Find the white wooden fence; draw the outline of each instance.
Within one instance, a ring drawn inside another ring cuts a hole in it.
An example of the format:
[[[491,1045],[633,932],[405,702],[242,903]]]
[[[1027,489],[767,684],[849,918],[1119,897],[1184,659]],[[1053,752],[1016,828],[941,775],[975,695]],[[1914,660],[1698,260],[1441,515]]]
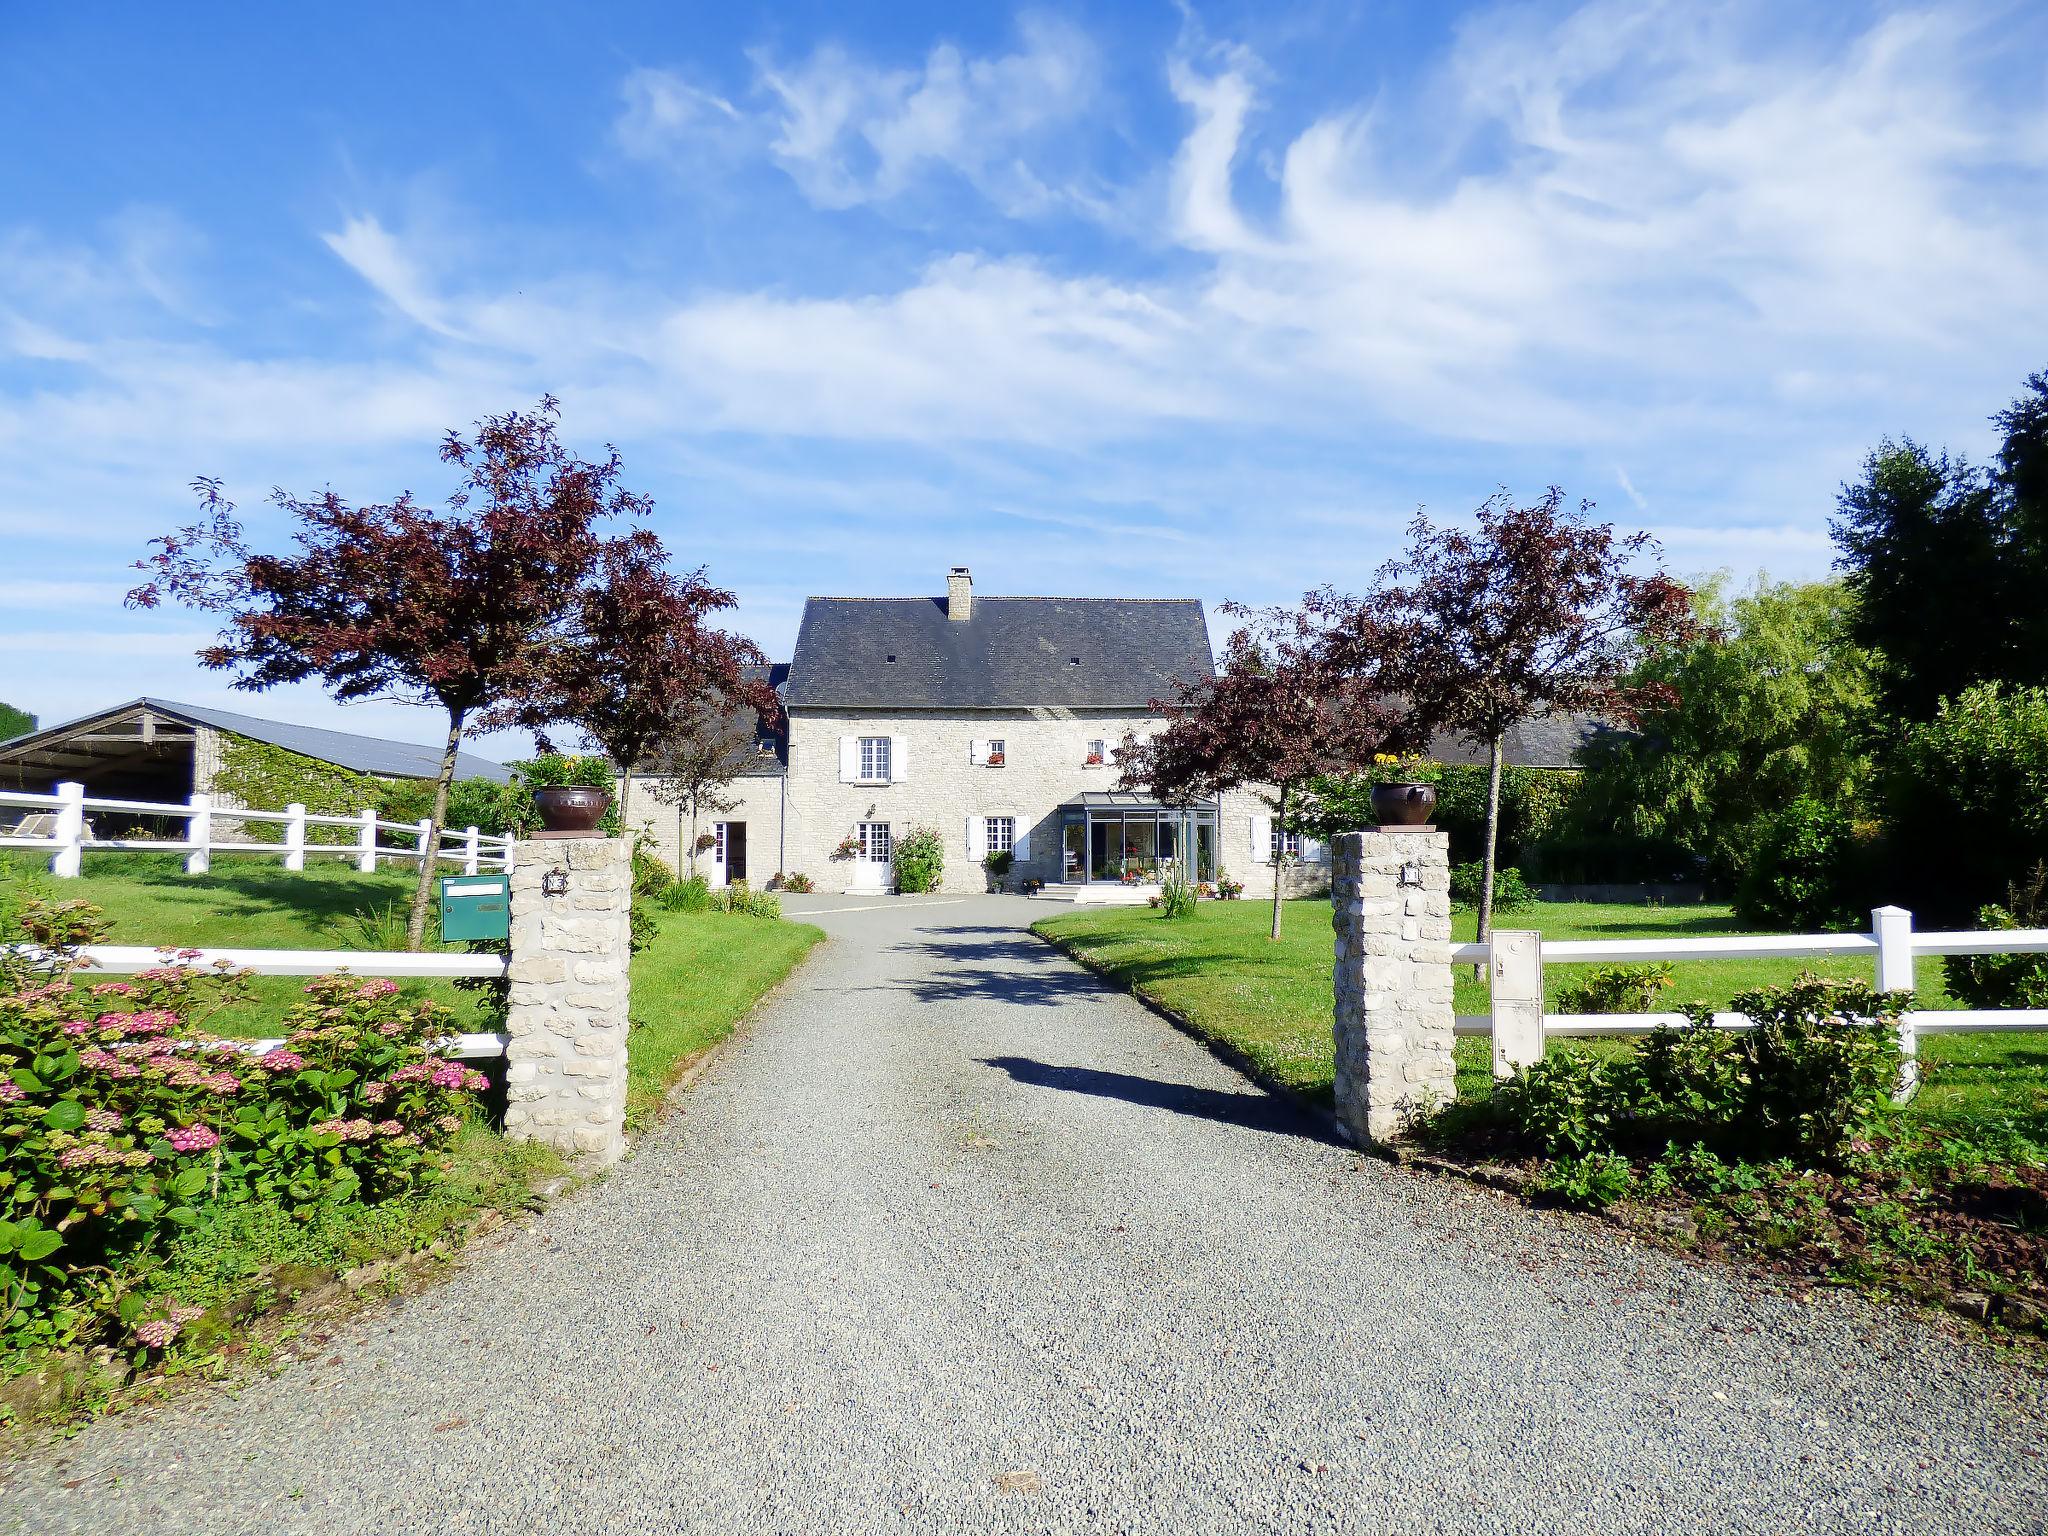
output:
[[[184,853],[187,873],[207,873],[213,853],[232,852],[282,857],[285,870],[303,870],[308,856],[348,858],[364,873],[375,871],[379,861],[418,861],[433,836],[430,819],[405,824],[380,820],[371,807],[350,815],[315,814],[296,802],[278,812],[215,804],[209,795],[195,792],[187,801],[166,803],[89,797],[80,783],[66,781],[50,795],[0,790],[0,825],[33,827],[0,834],[0,847],[48,851],[52,876],[77,877],[84,852]],[[473,826],[462,829],[442,828],[433,856],[436,862],[459,864],[465,874],[512,868],[512,842],[509,838],[484,834]],[[92,813],[158,817],[185,824],[183,838],[108,838],[95,835],[90,818]],[[283,830],[277,843],[232,836],[242,823],[278,824]],[[354,835],[346,842],[311,842],[309,828],[348,828]]]
[[[1496,930],[1489,942],[1454,946],[1453,963],[1487,965],[1491,973],[1491,1013],[1456,1017],[1456,1031],[1462,1035],[1491,1035],[1494,1075],[1504,1077],[1542,1058],[1546,1037],[1642,1036],[1661,1024],[1685,1024],[1685,1015],[1676,1012],[1621,1014],[1556,1014],[1543,1012],[1545,963],[1693,961],[1715,959],[1868,955],[1875,959],[1875,984],[1882,991],[1912,991],[1917,956],[2048,952],[2048,929],[1915,932],[1910,912],[1892,905],[1873,910],[1871,931],[1859,934],[1679,937],[1629,940],[1545,940],[1536,932]],[[1976,1010],[1910,1010],[1901,1018],[1902,1092],[1910,1092],[1917,1082],[1917,1036],[1922,1033],[2048,1030],[2048,1009]],[[1746,1014],[1719,1011],[1712,1022],[1721,1029],[1754,1028]]]

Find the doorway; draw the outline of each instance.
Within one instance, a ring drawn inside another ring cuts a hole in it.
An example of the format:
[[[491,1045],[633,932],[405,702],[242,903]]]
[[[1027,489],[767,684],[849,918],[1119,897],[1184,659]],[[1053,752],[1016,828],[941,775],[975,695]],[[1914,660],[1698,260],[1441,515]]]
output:
[[[724,878],[728,884],[746,880],[748,876],[747,861],[747,823],[743,822],[718,822],[716,829],[718,840],[718,858],[724,869]]]

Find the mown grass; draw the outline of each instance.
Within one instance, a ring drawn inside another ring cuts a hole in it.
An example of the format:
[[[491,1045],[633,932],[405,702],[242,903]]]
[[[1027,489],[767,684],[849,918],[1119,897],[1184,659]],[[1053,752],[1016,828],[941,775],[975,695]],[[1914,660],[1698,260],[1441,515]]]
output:
[[[1261,902],[1203,902],[1192,919],[1170,922],[1148,907],[1082,909],[1039,921],[1033,928],[1118,981],[1184,1016],[1199,1034],[1242,1056],[1266,1079],[1316,1101],[1328,1101],[1333,1073],[1331,935],[1327,901],[1308,899],[1287,903],[1280,942],[1266,938],[1270,909]],[[1927,1084],[1909,1112],[1930,1122],[1966,1127],[2001,1119],[2037,1140],[2048,1136],[2048,1033],[1923,1036],[1920,1045]],[[1548,938],[1645,938],[1748,932],[1725,905],[1654,906],[1545,902],[1502,919],[1501,927],[1534,929]],[[1788,983],[1802,972],[1870,981],[1874,962],[1859,956],[1809,959],[1707,960],[1678,963],[1669,1001],[1723,1005],[1745,989]],[[1490,1092],[1489,1048],[1485,1039],[1467,1038],[1456,1047],[1461,1097]],[[1917,966],[1920,1007],[1951,1008],[1939,959],[1925,958]],[[1455,1005],[1458,1013],[1484,1013],[1490,1005],[1486,980],[1459,966]],[[1586,969],[1578,965],[1545,966],[1547,1006]],[[1631,1043],[1554,1041],[1551,1050],[1629,1050]],[[1454,938],[1472,939],[1476,918],[1468,911],[1454,915]]]

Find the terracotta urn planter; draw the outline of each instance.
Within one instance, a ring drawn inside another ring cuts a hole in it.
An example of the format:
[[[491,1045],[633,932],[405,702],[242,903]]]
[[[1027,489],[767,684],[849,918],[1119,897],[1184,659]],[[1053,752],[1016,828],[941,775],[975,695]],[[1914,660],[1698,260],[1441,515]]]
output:
[[[533,790],[532,798],[541,817],[542,829],[549,832],[594,833],[612,802],[612,796],[604,789],[582,786],[550,786]]]
[[[1437,801],[1437,790],[1433,784],[1411,783],[1376,784],[1372,790],[1372,804],[1377,823],[1381,826],[1418,826],[1428,824]]]

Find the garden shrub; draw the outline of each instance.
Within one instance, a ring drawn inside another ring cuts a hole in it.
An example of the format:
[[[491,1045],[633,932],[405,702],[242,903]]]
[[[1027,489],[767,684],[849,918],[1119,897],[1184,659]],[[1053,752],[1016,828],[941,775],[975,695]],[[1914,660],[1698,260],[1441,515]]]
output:
[[[1723,1157],[1831,1159],[1885,1111],[1899,1073],[1897,1022],[1911,994],[1878,992],[1867,985],[1805,978],[1785,988],[1760,988],[1737,997],[1733,1005],[1756,1022],[1748,1032],[1717,1030],[1706,1007],[1688,1007],[1689,1025],[1657,1028],[1634,1056],[1608,1058],[1568,1051],[1551,1054],[1496,1088],[1488,1115],[1526,1151],[1548,1158],[1583,1158],[1596,1153],[1653,1156],[1669,1145],[1701,1145]]]
[[[676,882],[676,874],[667,862],[636,841],[631,854],[632,882],[632,894],[636,896],[659,897]]]
[[[512,835],[537,824],[537,815],[532,806],[529,788],[518,783],[500,783],[480,776],[452,781],[443,825],[459,830],[475,824],[481,833],[496,836]],[[404,779],[381,783],[377,803],[379,817],[397,823],[415,823],[431,814],[434,786],[431,780]]]
[[[667,910],[681,912],[699,912],[707,910],[713,905],[713,894],[706,876],[695,874],[676,881],[663,891],[658,899]]]
[[[1178,867],[1167,870],[1161,881],[1158,903],[1163,917],[1170,920],[1181,920],[1195,916],[1198,900],[1196,887]]]
[[[810,894],[814,889],[814,882],[808,875],[801,872],[792,872],[782,877],[782,888],[793,894]]]
[[[1856,927],[1862,857],[1857,828],[1846,810],[1802,796],[1763,820],[1740,875],[1735,896],[1735,911],[1742,921],[1762,928],[1790,932],[1839,930]]]
[[[1670,963],[1659,962],[1639,965],[1602,965],[1591,968],[1580,982],[1561,991],[1558,1000],[1558,1012],[1574,1014],[1637,1013],[1650,1012],[1658,994],[1674,984],[1674,970]]]
[[[23,975],[20,960],[0,986],[0,1140],[7,1154],[0,1176],[0,1348],[69,1347],[121,1325],[144,1350],[167,1348],[183,1322],[176,1303],[149,1308],[124,1277],[125,1265],[164,1244],[208,1202],[267,1201],[302,1219],[329,1205],[387,1200],[434,1184],[482,1074],[434,1054],[433,1043],[453,1032],[450,1011],[381,979],[317,978],[286,1017],[287,1042],[258,1057],[203,1025],[248,995],[241,973],[195,970],[172,961],[121,980],[95,980],[79,970],[75,947],[104,937],[104,924],[82,903],[29,907],[22,929],[40,948],[38,974]]]
[[[772,893],[754,890],[743,881],[733,883],[717,894],[717,903],[722,910],[731,914],[779,920],[782,914],[779,898]]]
[[[907,895],[938,890],[943,878],[944,843],[940,834],[930,827],[920,825],[909,828],[894,844],[894,869],[898,891]]]
[[[1495,873],[1493,911],[1496,915],[1523,910],[1535,904],[1539,898],[1518,868],[1508,865],[1497,868]],[[1479,905],[1483,882],[1483,862],[1473,861],[1452,868],[1450,885],[1453,904],[1470,907]]]
[[[1944,957],[1944,969],[1949,992],[1974,1009],[2048,1008],[2048,954],[1981,954]],[[2037,863],[2028,879],[2009,888],[2006,905],[1986,905],[1977,911],[1974,928],[1992,931],[2048,927],[2048,863]]]

